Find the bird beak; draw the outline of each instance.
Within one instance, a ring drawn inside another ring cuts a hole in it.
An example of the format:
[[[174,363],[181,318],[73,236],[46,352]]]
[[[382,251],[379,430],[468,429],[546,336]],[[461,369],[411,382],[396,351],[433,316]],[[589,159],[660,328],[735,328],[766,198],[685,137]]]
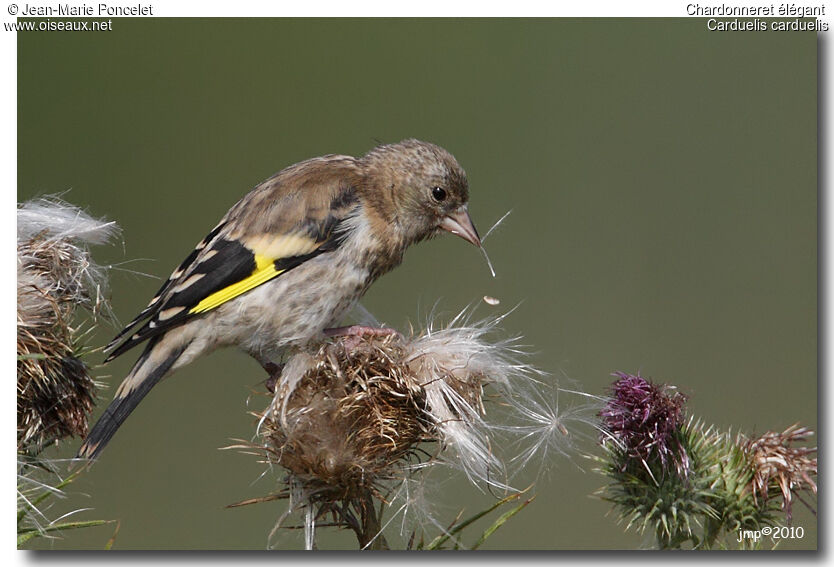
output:
[[[443,218],[439,226],[441,228],[464,239],[477,247],[481,247],[481,240],[465,206],[463,206],[456,211]]]

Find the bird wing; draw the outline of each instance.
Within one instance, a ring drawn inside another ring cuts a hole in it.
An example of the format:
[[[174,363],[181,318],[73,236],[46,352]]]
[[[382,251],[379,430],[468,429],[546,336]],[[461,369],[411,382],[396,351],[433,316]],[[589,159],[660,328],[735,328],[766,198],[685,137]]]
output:
[[[347,233],[339,226],[359,206],[349,158],[342,156],[327,156],[299,164],[281,172],[257,187],[233,207],[220,223],[203,239],[172,274],[143,311],[128,324],[105,348],[112,351],[105,361],[109,361],[138,344],[202,314],[206,313],[321,254],[338,248]]]

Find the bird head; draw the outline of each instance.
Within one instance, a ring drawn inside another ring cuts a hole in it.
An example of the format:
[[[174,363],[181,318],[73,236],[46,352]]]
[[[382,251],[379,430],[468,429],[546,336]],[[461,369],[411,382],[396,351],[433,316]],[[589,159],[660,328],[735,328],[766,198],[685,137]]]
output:
[[[384,145],[373,149],[361,159],[365,169],[365,189],[366,199],[375,212],[406,245],[432,237],[443,231],[448,231],[479,247],[482,243],[468,212],[469,191],[466,174],[454,157],[446,150],[433,144],[413,139],[409,139],[396,144]]]

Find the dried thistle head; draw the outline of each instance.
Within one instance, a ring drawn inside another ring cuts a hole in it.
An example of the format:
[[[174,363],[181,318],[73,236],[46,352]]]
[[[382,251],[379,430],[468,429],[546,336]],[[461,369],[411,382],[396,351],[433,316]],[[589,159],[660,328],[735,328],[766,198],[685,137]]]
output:
[[[403,347],[396,336],[367,338],[349,350],[341,341],[323,344],[313,356],[303,353],[298,354],[285,366],[282,381],[284,387],[278,389],[276,399],[264,417],[260,432],[273,461],[287,469],[319,500],[335,501],[355,498],[375,489],[378,482],[394,474],[399,461],[409,455],[424,436],[429,434],[431,426],[421,408],[425,405],[425,394],[402,363]],[[290,390],[287,386],[291,379],[294,383]]]
[[[653,459],[658,459],[664,469],[671,463],[682,476],[686,474],[688,457],[676,437],[677,433],[683,424],[686,396],[676,391],[673,386],[653,383],[639,376],[618,372],[613,375],[619,377],[611,387],[611,396],[608,402],[600,412],[603,427],[611,437],[621,444],[627,458],[638,459],[646,468]]]
[[[818,452],[816,447],[797,447],[792,445],[804,442],[814,434],[812,430],[794,424],[782,432],[768,432],[756,439],[742,441],[743,449],[751,461],[754,471],[752,482],[753,495],[757,500],[761,499],[762,507],[772,497],[777,494],[782,496],[782,508],[789,522],[792,517],[792,500],[795,493],[800,490],[810,490],[816,495],[817,487],[813,477],[817,477],[817,457],[810,457]]]
[[[513,394],[512,382],[519,377],[526,381],[533,369],[517,361],[518,352],[512,340],[490,342],[484,338],[502,318],[473,323],[461,315],[444,328],[429,327],[420,334],[339,338],[291,356],[284,365],[270,406],[260,417],[260,444],[253,446],[270,462],[287,470],[286,489],[277,496],[290,499],[290,509],[316,510],[305,521],[309,532],[319,519],[328,516],[333,524],[353,528],[364,546],[379,535],[380,528],[374,502],[381,506],[389,495],[409,482],[413,475],[431,465],[444,464],[464,471],[473,482],[506,489],[504,462],[493,450],[492,434],[496,430],[484,420],[488,401],[483,389],[489,384],[504,401]]]
[[[96,317],[106,305],[102,295],[106,280],[104,270],[91,260],[88,245],[106,242],[119,230],[114,223],[95,220],[82,211],[56,198],[29,201],[19,206],[17,215],[18,301],[17,309],[18,391],[18,449],[38,452],[45,444],[69,436],[86,434],[88,417],[93,405],[95,386],[86,365],[79,357],[79,339],[75,319],[77,307],[84,307]]]

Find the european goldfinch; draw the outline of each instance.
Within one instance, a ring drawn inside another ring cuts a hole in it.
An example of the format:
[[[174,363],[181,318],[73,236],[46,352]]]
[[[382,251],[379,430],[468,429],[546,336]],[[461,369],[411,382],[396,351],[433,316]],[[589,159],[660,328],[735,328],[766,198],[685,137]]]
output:
[[[480,247],[480,239],[467,211],[468,183],[465,172],[450,153],[436,145],[412,139],[375,148],[360,158],[331,154],[294,164],[264,181],[240,200],[182,262],[143,311],[109,344],[107,362],[146,340],[145,349],[79,450],[79,457],[95,459],[135,407],[161,378],[218,347],[236,345],[267,367],[289,347],[300,347],[321,337],[347,313],[377,278],[399,265],[408,246],[447,230]]]

